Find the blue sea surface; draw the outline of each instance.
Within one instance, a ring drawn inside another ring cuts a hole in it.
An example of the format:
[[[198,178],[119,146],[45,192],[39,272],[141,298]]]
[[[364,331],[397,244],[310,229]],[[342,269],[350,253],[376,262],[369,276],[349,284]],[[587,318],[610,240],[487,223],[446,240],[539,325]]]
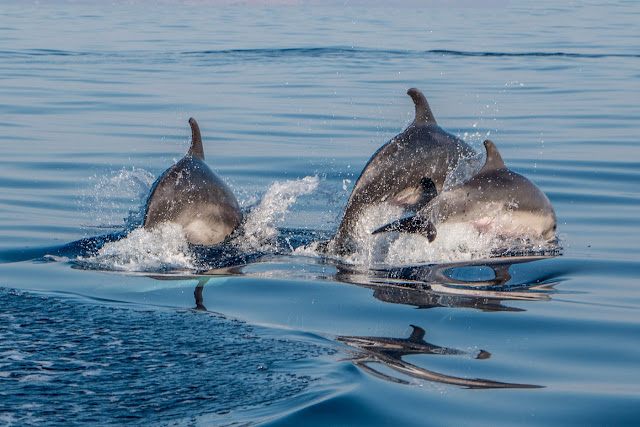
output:
[[[444,2],[433,0],[420,7],[408,0],[391,8],[355,2],[326,7],[257,2],[122,2],[0,3],[0,425],[78,424],[313,425],[612,425],[635,424],[640,416],[640,93],[639,5],[633,1],[563,3],[547,1]],[[529,178],[548,195],[557,213],[559,245],[554,250],[492,258],[482,240],[463,245],[454,239],[391,241],[383,254],[375,243],[351,258],[325,256],[313,249],[335,233],[351,190],[370,155],[413,121],[414,108],[405,91],[413,86],[423,91],[440,126],[481,151],[484,139],[494,140],[509,168]],[[236,247],[192,248],[172,228],[151,233],[138,229],[145,201],[154,179],[188,151],[190,116],[200,123],[207,163],[231,186],[246,216],[245,235]]]

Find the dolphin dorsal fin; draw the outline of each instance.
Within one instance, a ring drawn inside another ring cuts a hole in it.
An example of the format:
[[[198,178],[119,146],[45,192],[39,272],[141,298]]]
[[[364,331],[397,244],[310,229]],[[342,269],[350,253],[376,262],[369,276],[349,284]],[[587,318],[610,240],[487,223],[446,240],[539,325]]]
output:
[[[410,325],[413,329],[411,334],[408,340],[412,342],[419,343],[424,342],[425,330],[422,328],[414,325]]]
[[[432,112],[426,99],[422,92],[416,88],[410,88],[407,93],[412,99],[414,103],[415,107],[415,118],[412,124],[414,125],[423,124],[437,124]]]
[[[187,154],[187,156],[195,157],[204,160],[204,154],[201,135],[199,127],[195,119],[190,117],[189,122],[192,132],[192,137],[191,146]]]
[[[497,148],[493,142],[489,140],[485,140],[484,144],[486,151],[486,160],[485,164],[479,173],[487,172],[493,170],[506,168],[504,162]]]

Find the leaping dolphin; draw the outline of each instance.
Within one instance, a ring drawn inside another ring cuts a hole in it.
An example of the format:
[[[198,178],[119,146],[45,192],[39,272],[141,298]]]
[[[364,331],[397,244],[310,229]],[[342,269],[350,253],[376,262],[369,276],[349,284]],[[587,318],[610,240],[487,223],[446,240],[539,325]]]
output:
[[[477,153],[462,140],[443,130],[437,123],[426,99],[420,90],[413,88],[407,92],[414,102],[415,108],[415,119],[405,130],[380,148],[370,159],[359,177],[347,203],[341,223],[336,234],[326,247],[327,252],[343,255],[356,251],[353,235],[354,228],[365,208],[378,204],[385,204],[400,206],[409,211],[416,212],[441,191],[449,172],[456,168],[461,157],[472,157]]]
[[[151,229],[162,223],[173,223],[181,225],[189,242],[194,244],[205,245],[220,243],[232,234],[241,223],[242,215],[237,201],[230,188],[205,164],[201,135],[196,119],[189,118],[192,134],[191,147],[185,156],[173,166],[165,171],[155,182],[147,200],[144,223],[144,228]]]
[[[493,231],[504,237],[521,237],[550,241],[554,239],[557,225],[555,212],[547,196],[528,179],[506,168],[500,153],[492,141],[486,140],[484,144],[486,151],[486,162],[482,169],[467,182],[442,192],[415,215],[400,219],[375,230],[373,234],[385,232],[423,233],[431,243],[436,238],[437,227],[446,223],[470,223],[480,232]]]

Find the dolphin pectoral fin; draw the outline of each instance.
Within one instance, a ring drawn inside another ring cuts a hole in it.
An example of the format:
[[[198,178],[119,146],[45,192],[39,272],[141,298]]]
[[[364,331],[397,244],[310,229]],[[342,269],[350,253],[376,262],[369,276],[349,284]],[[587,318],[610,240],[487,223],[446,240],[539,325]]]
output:
[[[437,189],[435,184],[431,178],[427,177],[422,177],[420,183],[423,194],[424,199],[426,203],[432,199],[437,196]]]
[[[204,154],[201,135],[199,127],[195,119],[190,117],[189,122],[192,132],[192,139],[191,146],[187,154],[187,156],[195,157],[204,160]]]
[[[403,218],[390,223],[373,231],[372,234],[378,234],[384,232],[396,232],[400,233],[423,234],[431,243],[435,240],[437,233],[435,226],[430,220],[422,218],[416,215],[414,216]]]
[[[389,199],[389,204],[397,205],[409,210],[416,211],[423,207],[437,195],[437,189],[435,184],[431,178],[426,177],[422,177],[417,185],[408,187],[397,194],[393,199]]]

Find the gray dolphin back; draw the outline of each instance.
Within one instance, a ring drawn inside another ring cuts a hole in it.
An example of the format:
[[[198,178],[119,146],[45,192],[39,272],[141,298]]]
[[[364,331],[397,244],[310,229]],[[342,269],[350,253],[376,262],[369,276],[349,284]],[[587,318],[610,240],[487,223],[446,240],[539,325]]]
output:
[[[437,125],[435,118],[423,93],[414,87],[407,92],[414,102],[415,110],[415,120],[401,133],[380,148],[369,160],[358,179],[347,203],[341,223],[336,234],[326,247],[329,252],[343,255],[354,251],[357,245],[354,240],[354,229],[364,210],[371,206],[383,203],[401,207],[410,212],[417,212],[442,190],[448,174],[457,167],[458,162],[461,158],[475,156],[475,151],[463,141],[447,132]]]
[[[423,234],[431,243],[435,238],[437,226],[447,222],[479,224],[488,220],[491,224],[495,217],[498,221],[507,218],[507,222],[514,225],[513,233],[530,233],[531,237],[551,240],[556,230],[556,217],[552,205],[544,193],[527,178],[507,168],[498,150],[492,141],[487,140],[484,144],[486,151],[486,162],[482,169],[468,181],[441,193],[415,215],[394,221],[374,231],[373,234],[385,232],[416,233]]]
[[[165,171],[156,181],[147,200],[144,223],[143,227],[151,229],[163,223],[173,223],[182,226],[188,241],[193,244],[210,245],[222,242],[234,232],[241,222],[242,216],[238,203],[230,188],[205,164],[200,131],[197,123],[193,118],[189,120],[192,130],[192,144],[187,154],[173,166]]]

